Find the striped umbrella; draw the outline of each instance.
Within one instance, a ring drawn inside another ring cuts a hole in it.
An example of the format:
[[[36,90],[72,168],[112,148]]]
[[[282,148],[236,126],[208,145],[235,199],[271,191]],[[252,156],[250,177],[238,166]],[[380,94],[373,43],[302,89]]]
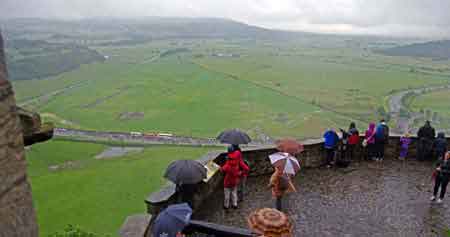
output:
[[[275,209],[268,208],[264,208],[255,211],[249,215],[247,219],[248,225],[250,229],[258,234],[262,235],[266,237],[292,237],[293,227],[287,215]]]
[[[272,165],[282,170],[284,174],[294,175],[297,173],[300,168],[300,165],[297,159],[287,153],[283,152],[280,152],[269,155],[270,160]]]

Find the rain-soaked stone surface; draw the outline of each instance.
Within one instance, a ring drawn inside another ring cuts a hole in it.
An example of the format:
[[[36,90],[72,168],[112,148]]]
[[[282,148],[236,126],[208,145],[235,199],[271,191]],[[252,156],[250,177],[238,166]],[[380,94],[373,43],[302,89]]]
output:
[[[289,208],[287,212],[295,226],[295,236],[408,236],[444,236],[446,228],[450,226],[450,197],[441,204],[431,203],[429,199],[432,193],[432,185],[431,174],[433,170],[431,162],[385,160],[381,162],[369,162],[353,163],[349,168],[315,169],[302,170],[295,179],[295,184],[298,191],[288,196]],[[273,207],[273,201],[270,190],[267,186],[269,177],[248,178],[246,198],[240,204],[240,209],[224,211],[222,207],[222,191],[205,203],[205,207],[216,206],[215,210],[205,208],[196,213],[195,217],[207,221],[247,228],[246,217],[252,210],[265,207]]]

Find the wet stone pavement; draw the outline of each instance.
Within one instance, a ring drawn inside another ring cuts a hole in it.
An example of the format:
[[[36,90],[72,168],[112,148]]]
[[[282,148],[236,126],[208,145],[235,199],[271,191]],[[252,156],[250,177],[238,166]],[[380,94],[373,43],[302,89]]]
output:
[[[441,204],[431,203],[429,199],[432,193],[432,185],[431,174],[433,169],[431,162],[419,162],[412,160],[405,162],[393,160],[386,160],[382,162],[369,162],[353,163],[349,168],[315,169],[302,170],[294,180],[298,192],[290,194],[288,198],[289,207],[287,212],[295,226],[295,236],[342,236],[346,237],[355,236],[445,236],[445,231],[450,225],[450,197]],[[239,210],[232,210],[224,211],[220,202],[223,198],[221,192],[208,202],[204,206],[216,205],[215,210],[202,210],[194,216],[199,219],[217,223],[242,227],[247,227],[246,216],[253,210],[264,207],[273,207],[273,201],[270,190],[267,186],[269,177],[248,178],[246,198],[241,202]]]

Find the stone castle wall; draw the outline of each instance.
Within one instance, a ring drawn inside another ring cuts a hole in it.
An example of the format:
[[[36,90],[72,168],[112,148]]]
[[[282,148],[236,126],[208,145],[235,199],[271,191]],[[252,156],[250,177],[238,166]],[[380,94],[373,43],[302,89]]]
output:
[[[269,175],[273,172],[273,168],[267,156],[278,151],[274,148],[260,148],[258,149],[244,149],[243,154],[244,158],[248,161],[251,168],[250,176],[265,176]],[[317,168],[324,164],[325,152],[322,139],[316,140],[303,141],[305,150],[297,156],[302,168]],[[151,194],[145,201],[148,213],[154,216],[163,208],[175,202],[177,194],[174,185],[170,183],[158,191]],[[222,192],[223,175],[218,171],[205,183],[199,184],[193,203],[194,209],[198,208],[204,204],[205,200],[212,198],[214,192]],[[400,149],[399,136],[391,136],[386,149],[386,159],[398,158]],[[220,165],[224,163],[226,153],[215,153],[213,152],[198,160],[205,164],[212,161]],[[367,154],[363,146],[358,146],[354,155],[357,159],[363,159]],[[417,139],[413,137],[408,156],[411,157],[416,157],[416,153]],[[338,151],[337,156],[340,155]],[[450,137],[449,142],[450,145]]]
[[[26,163],[24,149],[22,130],[11,85],[7,80],[7,75],[3,45],[3,41],[0,34],[0,237],[33,237],[38,236],[38,228],[32,201],[31,188],[27,179],[26,170]]]

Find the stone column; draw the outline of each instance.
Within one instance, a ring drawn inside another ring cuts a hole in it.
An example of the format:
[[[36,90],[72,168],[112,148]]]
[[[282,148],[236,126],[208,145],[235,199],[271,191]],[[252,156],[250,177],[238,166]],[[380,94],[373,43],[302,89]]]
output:
[[[7,73],[3,45],[3,40],[0,33],[0,237],[38,237],[38,227],[32,201],[31,188],[27,179],[26,170],[26,164],[23,141],[22,131],[19,118],[16,109],[16,105],[13,91],[11,85],[7,80]]]

